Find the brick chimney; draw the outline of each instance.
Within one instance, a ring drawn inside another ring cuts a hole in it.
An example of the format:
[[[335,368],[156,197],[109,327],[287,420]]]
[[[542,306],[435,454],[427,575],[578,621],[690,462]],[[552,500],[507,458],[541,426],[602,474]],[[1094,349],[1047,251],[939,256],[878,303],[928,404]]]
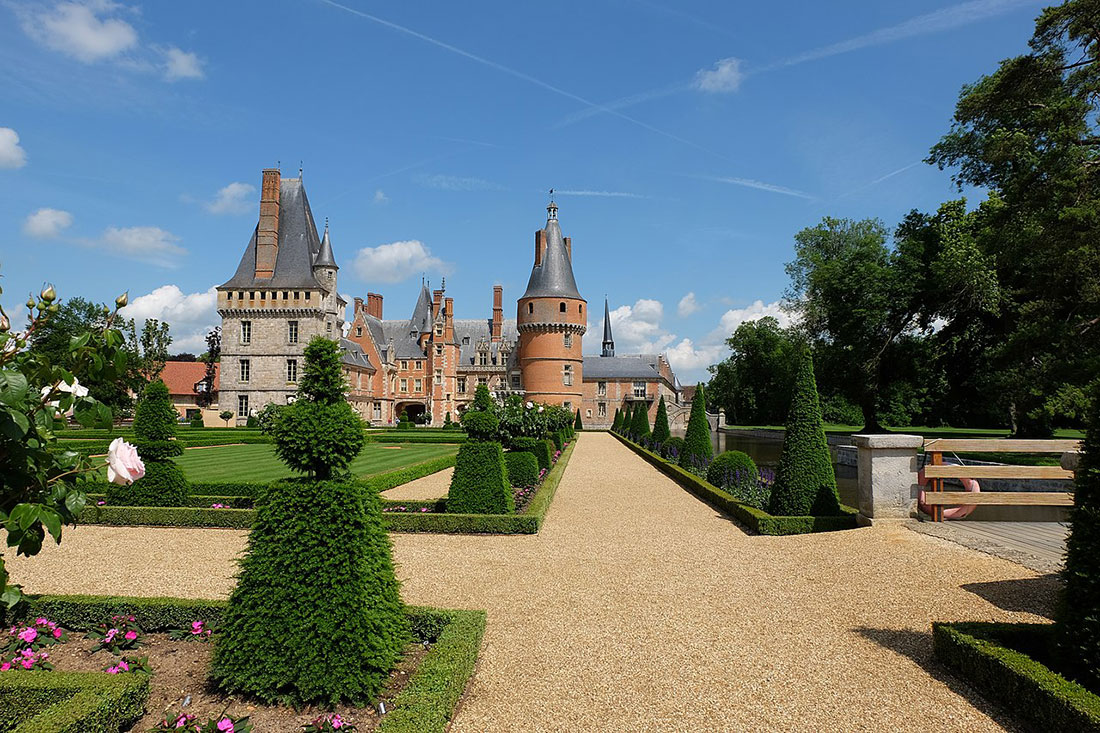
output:
[[[279,235],[280,189],[281,177],[279,169],[264,169],[262,178],[259,221],[256,238],[256,260],[254,278],[269,278],[273,276],[277,258]]]
[[[502,328],[503,314],[502,299],[503,289],[501,285],[494,285],[493,290],[493,306],[491,328],[491,342],[500,342],[502,339]]]
[[[354,300],[353,317],[363,310],[363,299],[360,297],[355,297]]]
[[[378,293],[367,292],[367,314],[375,317],[380,320],[383,318],[383,296]]]
[[[445,342],[450,343],[454,342],[454,313],[453,298],[449,297],[445,299]]]
[[[535,242],[534,265],[537,266],[541,265],[543,251],[544,251],[546,247],[544,230],[539,229],[535,231]]]
[[[441,309],[444,290],[438,289],[433,291],[433,299],[432,316],[433,320],[438,317]]]
[[[564,242],[567,254],[569,259],[571,263],[571,237],[564,237]]]

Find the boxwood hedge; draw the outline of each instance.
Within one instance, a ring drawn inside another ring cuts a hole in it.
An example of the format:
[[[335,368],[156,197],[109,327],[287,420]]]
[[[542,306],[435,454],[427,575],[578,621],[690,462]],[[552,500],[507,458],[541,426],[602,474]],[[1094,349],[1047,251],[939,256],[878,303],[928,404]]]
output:
[[[0,725],[4,731],[15,733],[117,733],[142,716],[149,693],[149,676],[145,674],[111,675],[93,672],[10,672],[0,675]]]

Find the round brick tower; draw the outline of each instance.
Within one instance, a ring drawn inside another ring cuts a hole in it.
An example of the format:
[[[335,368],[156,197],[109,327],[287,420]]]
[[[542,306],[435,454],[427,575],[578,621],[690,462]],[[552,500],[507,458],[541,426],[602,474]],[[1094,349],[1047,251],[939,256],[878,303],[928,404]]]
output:
[[[527,289],[518,302],[517,327],[519,338],[517,353],[524,389],[529,400],[551,404],[560,404],[575,410],[582,405],[582,339],[587,325],[587,305],[577,289],[571,265],[571,240],[563,237],[557,219],[557,206],[552,200],[548,207],[548,219],[544,229],[536,231],[534,263]]]

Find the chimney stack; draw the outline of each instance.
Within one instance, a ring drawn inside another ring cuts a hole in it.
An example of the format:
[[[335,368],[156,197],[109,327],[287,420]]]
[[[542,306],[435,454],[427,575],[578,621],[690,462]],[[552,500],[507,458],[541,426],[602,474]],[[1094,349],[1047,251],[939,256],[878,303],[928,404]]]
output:
[[[281,175],[279,169],[264,169],[262,178],[259,221],[256,237],[256,260],[254,277],[259,278],[269,278],[273,277],[278,252]]]
[[[381,320],[383,316],[383,296],[377,293],[367,292],[367,306],[366,310],[367,314]]]
[[[545,248],[545,237],[544,230],[538,229],[535,233],[535,242],[534,265],[537,266],[541,265],[543,252]]]
[[[433,297],[432,318],[433,320],[439,316],[442,303],[442,299],[444,291],[441,289],[433,290]]]
[[[502,339],[502,330],[503,312],[502,299],[503,289],[501,285],[494,285],[493,290],[493,306],[491,328],[491,342],[500,342]]]
[[[454,321],[453,304],[454,300],[451,296],[445,299],[445,341],[449,343],[454,341],[453,329]]]
[[[353,317],[363,310],[363,299],[360,297],[355,297],[354,300]]]
[[[564,237],[564,242],[568,258],[571,262],[571,237]]]

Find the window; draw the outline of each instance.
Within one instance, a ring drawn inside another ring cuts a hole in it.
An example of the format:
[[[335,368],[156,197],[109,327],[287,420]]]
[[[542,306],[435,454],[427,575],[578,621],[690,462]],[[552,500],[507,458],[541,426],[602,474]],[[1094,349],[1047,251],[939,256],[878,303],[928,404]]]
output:
[[[373,403],[373,419],[377,421],[377,420],[381,420],[382,408],[380,401]]]
[[[227,292],[227,298],[228,300],[232,300],[233,298],[233,293],[234,292],[231,291]],[[194,411],[192,412],[196,412],[198,411]]]
[[[639,398],[646,398],[646,382],[642,381],[633,381],[633,396]]]
[[[578,306],[578,313],[583,315],[583,304],[582,304]]]
[[[363,330],[361,326],[357,326],[355,330],[355,333],[356,337],[361,337],[363,332]]]
[[[607,412],[606,403],[600,402],[597,406],[598,416],[602,418],[606,418]]]
[[[408,361],[404,360],[401,361],[401,367],[399,367],[403,370],[407,370],[408,368]]]
[[[572,404],[570,401],[567,401],[563,402],[563,408],[567,410],[571,410],[572,408]]]
[[[435,352],[437,356],[442,356],[443,354],[443,347],[441,344],[437,344]]]
[[[241,359],[239,362],[239,381],[245,383],[250,381],[250,359]]]
[[[415,368],[416,370],[420,370],[423,368],[422,363],[422,361],[418,360],[416,361],[415,362]]]
[[[480,366],[486,366],[488,363],[488,354],[484,351],[479,353],[479,360],[478,362]]]
[[[237,299],[239,300],[243,300],[244,298],[244,293],[243,291],[239,291],[237,295]]]
[[[571,386],[573,383],[573,368],[571,364],[566,364],[563,368],[563,386]]]
[[[528,306],[528,310],[529,314],[533,314],[534,307],[532,302],[529,302]]]
[[[442,337],[443,333],[443,331],[442,327],[437,326],[435,329],[435,335],[438,337]]]
[[[568,349],[572,348],[573,340],[573,336],[572,332],[566,331],[563,336],[564,342],[564,347]]]
[[[255,291],[249,291],[249,300],[254,300],[256,295]]]
[[[241,321],[240,328],[240,341],[242,345],[247,345],[251,343],[252,329],[251,321]]]
[[[289,299],[289,292],[287,291],[282,291],[282,298],[284,301]]]
[[[296,300],[300,298],[300,292],[298,291],[294,291],[293,296],[294,299]]]
[[[460,393],[466,393],[466,377],[457,377],[457,391]]]
[[[298,321],[294,320],[288,322],[288,344],[297,344],[299,341],[299,332]]]
[[[484,385],[488,386],[487,385],[487,378],[485,377],[479,377],[478,380],[478,384],[479,386]]]
[[[606,396],[607,392],[607,381],[599,381],[597,384],[597,396]]]
[[[306,300],[310,300],[311,296],[311,293],[308,291],[306,291],[304,295],[305,299]]]
[[[441,385],[443,381],[443,373],[441,369],[436,369],[434,373],[434,384]]]
[[[291,383],[296,383],[298,376],[298,363],[296,359],[287,359],[287,381]]]
[[[407,393],[408,389],[408,379],[400,379],[400,391],[403,393]]]
[[[422,392],[423,388],[423,383],[422,379],[415,379],[415,383],[414,392],[418,393]]]
[[[470,344],[470,339],[467,335],[462,338],[462,345],[467,346]]]
[[[512,386],[515,390],[520,388],[520,375],[512,375],[511,382],[512,380]]]
[[[247,418],[249,414],[249,399],[248,395],[238,395],[237,417],[242,418]]]
[[[326,325],[326,332],[327,332],[331,333],[332,329],[332,322],[327,320]]]
[[[562,313],[566,313],[567,308],[566,304],[567,303],[561,302],[559,306],[559,311]]]

